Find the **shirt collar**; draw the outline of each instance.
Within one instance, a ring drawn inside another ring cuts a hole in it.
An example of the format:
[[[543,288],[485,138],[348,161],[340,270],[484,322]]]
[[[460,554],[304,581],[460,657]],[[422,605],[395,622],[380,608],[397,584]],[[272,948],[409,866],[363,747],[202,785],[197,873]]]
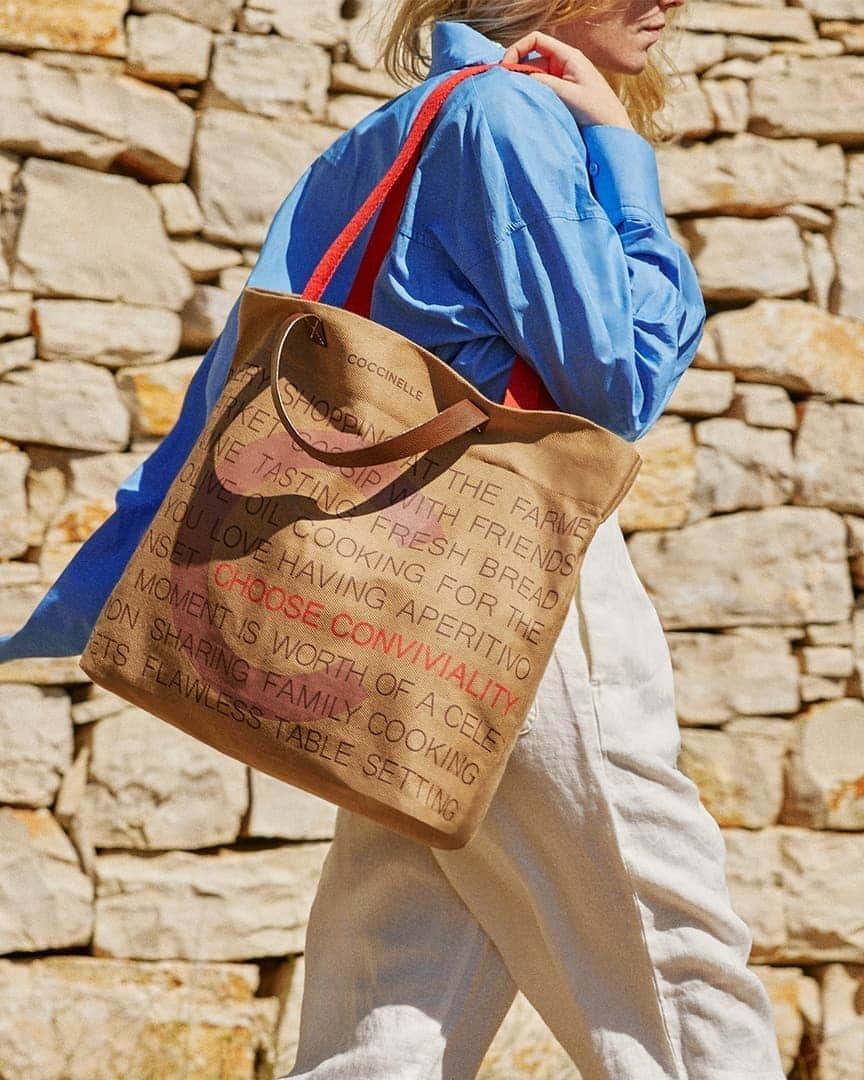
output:
[[[468,25],[460,22],[440,21],[433,25],[431,44],[431,63],[429,75],[433,76],[475,64],[498,63],[505,51],[504,47],[497,44]]]

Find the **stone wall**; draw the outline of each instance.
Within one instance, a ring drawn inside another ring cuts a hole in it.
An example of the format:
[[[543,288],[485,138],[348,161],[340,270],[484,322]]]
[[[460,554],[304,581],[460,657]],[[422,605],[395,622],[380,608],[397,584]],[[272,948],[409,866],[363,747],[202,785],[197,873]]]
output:
[[[641,449],[646,463],[620,514],[635,564],[661,615],[676,666],[683,747],[681,763],[724,830],[733,903],[754,931],[752,964],[771,993],[785,1065],[798,1079],[859,1080],[864,1076],[864,836],[864,0],[804,0],[803,6],[688,0],[683,31],[671,47],[683,77],[668,114],[677,138],[658,152],[670,224],[694,258],[711,313],[699,356]],[[110,513],[115,488],[170,428],[189,378],[242,287],[279,201],[319,151],[396,89],[378,69],[360,0],[69,0],[0,0],[0,633],[17,627],[84,539]],[[290,1069],[296,1037],[305,920],[332,826],[335,809],[219,754],[88,684],[74,660],[17,662],[0,669],[0,1071],[5,1080],[176,1077],[267,1078]],[[520,998],[483,1066],[484,1079],[577,1075]]]

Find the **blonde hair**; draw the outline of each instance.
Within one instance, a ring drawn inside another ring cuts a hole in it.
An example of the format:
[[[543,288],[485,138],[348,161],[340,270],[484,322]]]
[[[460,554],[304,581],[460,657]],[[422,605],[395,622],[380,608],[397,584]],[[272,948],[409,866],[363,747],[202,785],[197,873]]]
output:
[[[505,47],[531,31],[606,11],[615,0],[399,0],[383,44],[382,59],[389,74],[403,85],[411,85],[428,73],[430,58],[425,44],[428,31],[436,20],[462,22]],[[661,52],[663,68],[650,55],[643,72],[633,76],[600,70],[625,107],[636,130],[651,142],[657,143],[668,138],[671,133],[656,118],[663,106],[676,73],[667,53]],[[676,8],[671,8],[664,13],[668,23],[672,23]]]

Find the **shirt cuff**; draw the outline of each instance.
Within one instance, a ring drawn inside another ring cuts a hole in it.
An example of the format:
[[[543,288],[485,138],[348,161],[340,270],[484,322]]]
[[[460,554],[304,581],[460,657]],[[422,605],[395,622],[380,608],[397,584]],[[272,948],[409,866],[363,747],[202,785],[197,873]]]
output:
[[[661,194],[655,153],[651,144],[636,132],[628,128],[614,125],[594,124],[580,128],[587,152],[587,166],[595,197],[616,227],[626,220],[647,216],[664,231],[669,233]]]

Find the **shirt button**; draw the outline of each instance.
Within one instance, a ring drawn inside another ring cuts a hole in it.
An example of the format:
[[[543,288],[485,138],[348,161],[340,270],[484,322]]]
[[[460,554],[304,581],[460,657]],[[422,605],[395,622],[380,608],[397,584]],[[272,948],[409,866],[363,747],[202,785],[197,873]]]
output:
[[[588,171],[591,176],[596,176],[599,171],[599,166],[595,161],[591,161],[588,166]]]

